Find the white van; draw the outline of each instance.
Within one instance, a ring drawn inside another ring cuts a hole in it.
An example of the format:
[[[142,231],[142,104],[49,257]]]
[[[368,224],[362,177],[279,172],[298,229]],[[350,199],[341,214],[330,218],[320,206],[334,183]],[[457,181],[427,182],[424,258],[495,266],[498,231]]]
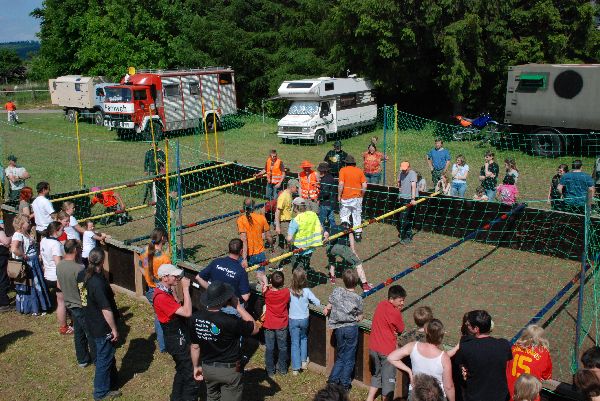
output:
[[[347,78],[334,78],[324,77],[292,81],[284,81],[278,89],[279,97],[292,101],[287,115],[278,122],[278,137],[284,141],[297,139],[312,140],[316,144],[324,144],[328,138],[343,134],[349,134],[354,136],[374,128],[377,115],[377,107],[372,85],[368,80],[351,76]]]

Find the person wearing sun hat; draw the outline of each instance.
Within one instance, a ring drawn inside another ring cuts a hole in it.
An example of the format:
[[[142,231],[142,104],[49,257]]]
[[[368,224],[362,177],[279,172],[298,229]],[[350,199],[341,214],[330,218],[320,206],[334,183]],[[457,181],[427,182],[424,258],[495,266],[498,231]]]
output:
[[[170,400],[197,400],[198,389],[193,377],[193,366],[190,351],[190,337],[185,319],[192,315],[192,304],[189,290],[190,284],[190,279],[183,276],[183,270],[171,264],[162,264],[159,268],[157,274],[160,280],[156,285],[153,296],[153,307],[162,328],[166,349],[174,360],[176,372],[174,378]],[[183,306],[178,301],[174,295],[174,289],[180,281],[183,295]]]
[[[313,170],[313,164],[307,160],[303,160],[301,164],[302,171],[297,175],[300,183],[300,196],[310,202],[308,205],[310,210],[318,211],[318,207],[316,204],[319,194],[319,176],[316,171]]]
[[[234,292],[233,286],[215,279],[201,296],[200,301],[207,309],[200,309],[193,313],[190,319],[191,335],[191,355],[194,371],[194,377],[196,381],[205,380],[208,400],[232,400],[241,401],[243,389],[241,357],[240,336],[247,337],[258,333],[261,324],[255,321],[240,303]],[[235,307],[241,317],[225,313],[220,310],[226,306]]]
[[[398,178],[399,198],[398,197],[399,207],[406,206],[408,207],[402,212],[398,213],[397,222],[398,235],[402,244],[407,244],[411,242],[413,237],[412,228],[416,198],[418,197],[417,180],[417,175],[415,171],[411,169],[410,163],[407,161],[402,161],[400,167],[400,173]]]
[[[292,268],[292,272],[300,263],[306,272],[310,270],[310,260],[315,247],[322,245],[322,237],[323,231],[317,214],[309,209],[309,202],[305,199],[298,197],[292,202],[297,213],[290,223],[287,235],[287,241],[291,246],[292,250],[297,249],[302,249],[302,251],[294,253],[291,258]]]

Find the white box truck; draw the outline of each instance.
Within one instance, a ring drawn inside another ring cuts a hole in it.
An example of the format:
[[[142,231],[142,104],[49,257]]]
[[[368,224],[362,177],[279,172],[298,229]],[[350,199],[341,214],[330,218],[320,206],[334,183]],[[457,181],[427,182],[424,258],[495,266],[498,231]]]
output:
[[[278,122],[278,136],[282,141],[295,140],[312,140],[316,145],[325,143],[328,139],[339,135],[348,134],[354,136],[373,129],[376,123],[377,107],[372,84],[367,80],[352,75],[347,78],[336,78],[324,77],[283,82],[278,90],[279,97],[291,101],[287,115]]]
[[[517,132],[522,134],[510,134],[512,140],[535,155],[550,157],[560,156],[569,153],[580,153],[596,155],[600,137],[600,114],[597,107],[600,102],[600,64],[527,64],[508,67],[505,114],[504,122],[511,125],[511,132]]]
[[[68,75],[49,80],[49,87],[52,104],[63,107],[66,117],[70,122],[74,122],[76,113],[79,113],[79,118],[91,118],[98,125],[103,125],[104,118],[103,105],[105,94],[104,88],[110,85],[116,85],[106,81],[104,77],[99,76],[93,77],[86,77],[79,75]]]

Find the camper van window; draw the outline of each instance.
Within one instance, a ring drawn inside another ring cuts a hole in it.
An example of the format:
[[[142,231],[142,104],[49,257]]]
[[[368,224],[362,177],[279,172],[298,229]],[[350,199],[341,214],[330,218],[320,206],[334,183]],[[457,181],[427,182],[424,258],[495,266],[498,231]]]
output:
[[[180,95],[179,88],[179,84],[170,84],[168,85],[164,85],[165,96],[168,97],[173,97],[178,96]]]
[[[328,102],[324,102],[322,103],[321,104],[321,110],[320,115],[323,116],[327,116],[331,113],[329,104]]]
[[[296,101],[292,103],[288,112],[289,115],[314,115],[318,113],[320,106],[318,102],[300,101]]]
[[[131,102],[132,96],[132,92],[129,88],[119,87],[109,87],[105,89],[106,97],[105,101],[112,102]]]
[[[313,84],[312,82],[290,82],[292,83],[288,83],[287,88],[292,89],[305,89],[310,88],[314,85]]]
[[[77,83],[75,83],[75,91],[81,91],[81,84]]]
[[[340,97],[340,107],[341,109],[354,107],[357,103],[356,99],[356,95],[352,94],[354,95],[344,95]]]
[[[104,89],[102,88],[97,88],[96,91],[96,96],[101,97],[102,97],[106,94],[104,94]]]
[[[193,83],[189,83],[189,89],[190,95],[197,96],[201,93],[200,92],[199,83],[195,83],[191,82]]]
[[[146,92],[145,90],[135,90],[134,93],[134,100],[145,100],[147,99]]]
[[[332,82],[327,82],[329,83],[325,83],[325,91],[329,91],[334,90],[334,83]]]
[[[231,73],[221,73],[223,74],[219,74],[219,84],[221,85],[225,85],[232,84],[233,80],[232,75]]]

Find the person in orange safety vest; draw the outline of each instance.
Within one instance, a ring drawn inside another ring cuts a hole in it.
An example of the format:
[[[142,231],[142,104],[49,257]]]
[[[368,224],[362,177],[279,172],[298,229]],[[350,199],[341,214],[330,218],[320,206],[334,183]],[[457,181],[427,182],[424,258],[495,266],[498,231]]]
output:
[[[312,168],[314,165],[305,159],[301,164],[302,171],[298,175],[300,183],[300,196],[308,201],[309,205],[308,209],[313,211],[318,210],[317,200],[320,191],[319,176]]]
[[[257,177],[262,176],[266,176],[267,183],[266,190],[266,196],[267,200],[272,200],[277,198],[277,195],[280,190],[285,177],[285,169],[283,161],[279,158],[275,149],[272,149],[270,153],[270,157],[266,160],[264,169],[254,175]]]

